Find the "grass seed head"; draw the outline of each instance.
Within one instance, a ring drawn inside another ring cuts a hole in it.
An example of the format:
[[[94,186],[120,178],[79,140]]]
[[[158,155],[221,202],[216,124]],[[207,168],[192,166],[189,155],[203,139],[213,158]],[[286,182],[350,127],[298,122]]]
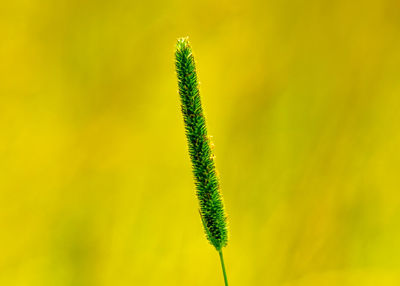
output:
[[[227,244],[227,231],[226,218],[221,194],[219,188],[219,183],[216,171],[211,145],[210,138],[207,134],[206,123],[202,107],[194,59],[188,38],[180,38],[177,43],[175,55],[176,61],[176,68],[181,106],[189,149],[189,153],[192,164],[197,196],[199,201],[201,218],[207,238],[212,245],[219,251]]]

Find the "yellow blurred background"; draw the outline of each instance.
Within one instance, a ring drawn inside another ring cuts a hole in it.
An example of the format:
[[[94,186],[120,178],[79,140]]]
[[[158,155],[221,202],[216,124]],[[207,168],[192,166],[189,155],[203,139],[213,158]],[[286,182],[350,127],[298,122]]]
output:
[[[174,66],[174,50],[177,37],[189,36],[194,50],[209,131],[215,144],[216,160],[229,219],[230,241],[224,252],[230,285],[305,286],[358,285],[383,286],[400,284],[400,4],[398,0],[335,1],[261,0],[239,1],[147,1],[15,0],[2,3],[0,13],[0,285],[17,286],[224,285],[217,253],[207,242],[202,230],[180,110]]]

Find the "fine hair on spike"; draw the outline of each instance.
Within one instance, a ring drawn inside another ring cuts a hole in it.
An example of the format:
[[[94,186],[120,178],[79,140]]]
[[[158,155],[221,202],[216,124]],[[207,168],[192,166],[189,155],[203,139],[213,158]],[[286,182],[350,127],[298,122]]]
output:
[[[192,164],[197,196],[199,201],[201,219],[203,224],[206,236],[208,240],[216,249],[222,255],[221,249],[228,244],[226,217],[222,197],[219,187],[219,181],[216,172],[214,157],[211,146],[210,138],[207,133],[206,123],[201,102],[198,85],[195,63],[191,48],[189,43],[188,38],[180,38],[177,43],[175,55],[176,63],[175,61],[178,80],[179,93],[181,101],[181,109],[183,116],[190,157]]]

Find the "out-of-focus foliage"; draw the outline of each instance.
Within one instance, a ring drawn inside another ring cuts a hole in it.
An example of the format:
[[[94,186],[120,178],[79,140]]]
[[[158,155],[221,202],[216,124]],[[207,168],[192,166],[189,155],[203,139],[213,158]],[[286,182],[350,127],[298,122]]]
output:
[[[400,131],[400,3],[393,0],[339,1],[139,1],[17,0],[3,1],[0,16],[0,285],[20,286],[193,285],[219,285],[223,283],[216,252],[204,241],[179,105],[174,66],[174,50],[177,37],[189,35],[195,49],[202,99],[205,106],[209,133],[214,136],[216,160],[229,219],[230,243],[224,254],[231,285],[308,286],[399,285],[400,251]]]

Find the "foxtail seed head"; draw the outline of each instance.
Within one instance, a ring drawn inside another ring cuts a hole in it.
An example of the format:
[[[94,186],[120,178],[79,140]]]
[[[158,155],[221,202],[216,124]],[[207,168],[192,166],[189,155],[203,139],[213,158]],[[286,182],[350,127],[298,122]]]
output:
[[[176,60],[176,67],[181,105],[190,155],[200,207],[200,214],[207,238],[212,245],[219,251],[227,244],[227,233],[226,218],[215,167],[214,158],[210,145],[210,140],[207,131],[198,86],[198,82],[193,54],[187,38],[182,38],[178,40],[175,54]]]

